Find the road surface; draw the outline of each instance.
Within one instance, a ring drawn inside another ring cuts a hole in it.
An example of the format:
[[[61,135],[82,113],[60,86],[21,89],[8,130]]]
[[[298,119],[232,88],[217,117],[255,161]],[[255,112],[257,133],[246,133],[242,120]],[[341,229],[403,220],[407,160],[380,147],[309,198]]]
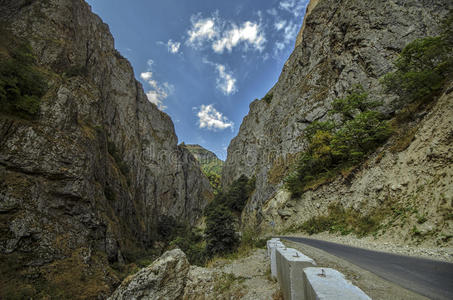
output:
[[[346,260],[385,279],[420,294],[432,299],[453,299],[453,264],[428,259],[405,256],[363,249],[314,239],[295,237],[281,237],[281,238],[315,247],[336,256]]]

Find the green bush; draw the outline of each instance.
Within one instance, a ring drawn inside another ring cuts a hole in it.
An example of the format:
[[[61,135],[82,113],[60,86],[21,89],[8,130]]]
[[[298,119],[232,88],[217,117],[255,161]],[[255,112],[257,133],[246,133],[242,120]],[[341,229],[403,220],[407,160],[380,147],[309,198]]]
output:
[[[394,63],[396,70],[384,76],[382,81],[387,91],[395,94],[399,96],[398,106],[402,106],[408,103],[418,100],[428,101],[441,91],[446,81],[453,74],[453,41],[452,34],[453,14],[451,11],[444,22],[444,31],[440,36],[432,37],[428,37],[417,39],[407,45]]]
[[[187,234],[178,236],[170,242],[170,246],[174,246],[180,248],[186,255],[190,263],[195,265],[204,266],[207,260],[206,250],[202,235],[197,231],[193,229],[188,231]]]
[[[212,257],[216,255],[222,255],[233,252],[239,246],[239,239],[235,232],[234,224],[235,222],[234,218],[230,210],[226,206],[216,203],[216,205],[210,205],[206,211],[206,227],[205,231],[206,241],[206,251],[208,256]]]
[[[231,211],[241,212],[246,204],[248,199],[255,188],[255,183],[254,179],[250,180],[247,176],[241,175],[238,179],[233,182],[224,196],[223,202]]]
[[[334,203],[329,206],[328,215],[312,217],[308,220],[299,226],[298,230],[304,231],[311,235],[312,234],[328,231],[331,233],[341,233],[343,236],[353,232],[359,236],[365,236],[376,231],[379,227],[379,216],[367,215],[363,215],[351,208],[345,208],[340,204]]]
[[[199,230],[192,228],[189,224],[180,222],[170,216],[162,216],[158,222],[157,231],[159,236],[158,240],[165,242],[169,247],[178,247],[186,254],[188,259],[191,264],[204,265],[207,258],[203,237]]]
[[[355,86],[352,90],[352,92],[344,98],[337,99],[333,101],[332,107],[331,114],[339,114],[344,118],[342,119],[350,120],[354,119],[357,113],[360,112],[362,113],[373,109],[381,105],[378,101],[369,101],[369,94],[360,86]]]
[[[206,227],[205,231],[206,241],[206,253],[208,257],[212,257],[216,255],[223,255],[231,253],[236,250],[239,245],[239,239],[235,232],[235,218],[233,213],[237,214],[241,213],[255,187],[256,177],[249,179],[246,175],[242,175],[232,183],[228,190],[224,192],[220,191],[216,194],[214,199],[206,208],[204,214],[206,217]]]
[[[265,95],[262,99],[263,100],[268,104],[270,104],[273,98],[273,93],[269,93]]]
[[[304,131],[308,144],[307,150],[301,154],[295,166],[295,171],[286,178],[285,185],[295,198],[300,196],[309,184],[318,180],[330,178],[335,175],[341,170],[349,167],[362,161],[367,155],[373,151],[389,137],[391,133],[390,127],[378,111],[371,110],[379,105],[379,102],[368,100],[368,94],[364,92],[362,88],[357,87],[344,98],[335,100],[329,114],[340,116],[341,122],[337,123],[333,121],[317,122],[311,123]]]
[[[0,54],[0,110],[4,113],[16,115],[20,117],[30,119],[36,117],[39,112],[41,98],[47,92],[47,85],[45,77],[43,73],[37,66],[30,45],[17,40],[12,34],[1,30],[0,47],[6,50],[7,54]]]
[[[219,193],[219,192],[221,188],[221,176],[216,173],[205,173],[215,194]]]

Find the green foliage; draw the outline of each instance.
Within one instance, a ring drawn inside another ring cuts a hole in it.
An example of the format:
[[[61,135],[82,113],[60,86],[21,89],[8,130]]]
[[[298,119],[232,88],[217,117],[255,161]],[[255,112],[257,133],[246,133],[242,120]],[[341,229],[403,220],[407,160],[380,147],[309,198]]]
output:
[[[237,212],[241,212],[246,204],[248,199],[255,188],[255,178],[249,179],[246,175],[242,175],[233,182],[226,193],[219,196],[224,198],[222,198],[222,202],[231,210]]]
[[[223,161],[217,159],[207,162],[201,162],[202,171],[206,174],[215,174],[220,176],[222,172],[223,165]]]
[[[388,124],[381,119],[381,115],[375,111],[366,111],[356,115],[354,118],[345,122],[335,134],[330,142],[334,157],[341,162],[346,162],[350,161],[356,163],[362,161],[367,154],[373,151],[388,138],[391,132]]]
[[[188,224],[179,222],[171,216],[162,216],[158,223],[158,230],[159,240],[165,242],[171,247],[178,247],[186,254],[188,259],[191,264],[204,265],[207,258],[202,234],[197,229],[193,228]]]
[[[36,117],[39,112],[41,98],[47,92],[47,85],[45,77],[37,66],[30,45],[20,41],[10,33],[0,29],[0,50],[4,50],[0,54],[0,111],[6,113],[29,119]]]
[[[368,100],[368,94],[360,88],[356,88],[345,98],[335,100],[329,114],[340,114],[342,121],[338,124],[333,121],[317,122],[311,123],[304,131],[308,144],[307,150],[301,154],[295,167],[295,171],[286,178],[286,186],[295,198],[300,196],[310,183],[320,180],[325,180],[337,174],[341,170],[361,162],[367,155],[373,151],[390,136],[391,130],[387,122],[382,119],[381,114],[370,109],[377,107],[378,102]]]
[[[235,232],[235,220],[233,213],[241,213],[251,194],[255,188],[255,183],[256,179],[254,177],[250,179],[247,176],[243,175],[234,181],[226,192],[219,191],[215,196],[214,200],[205,208],[206,224],[206,228],[205,232],[206,240],[206,251],[208,256],[212,257],[216,255],[224,255],[235,251],[239,245],[239,239]]]
[[[344,98],[334,100],[332,106],[331,115],[336,113],[342,115],[343,119],[350,120],[354,119],[355,115],[359,112],[363,113],[379,106],[381,104],[377,101],[370,101],[367,93],[361,86],[357,86],[353,88],[351,93]]]
[[[273,93],[269,93],[265,95],[262,99],[263,100],[268,104],[270,104],[273,98]]]
[[[396,70],[384,76],[382,81],[387,91],[398,95],[400,100],[398,104],[403,105],[418,100],[430,101],[434,96],[440,92],[448,77],[452,76],[453,68],[453,51],[452,24],[453,14],[451,11],[444,22],[444,31],[442,35],[434,37],[427,37],[415,40],[407,45],[394,63]]]
[[[209,173],[207,174],[205,173],[209,181],[211,186],[214,191],[214,195],[215,194],[219,193],[221,186],[221,176],[215,173]]]
[[[186,254],[188,259],[191,264],[196,265],[202,266],[206,264],[207,258],[205,245],[202,234],[194,229],[189,231],[188,230],[188,234],[182,236],[178,236],[169,244],[179,248]]]
[[[377,230],[379,226],[380,222],[378,215],[363,215],[351,208],[345,208],[340,204],[334,203],[329,206],[328,215],[312,217],[301,225],[298,229],[306,232],[310,234],[313,234],[326,231],[333,233],[340,233],[344,235],[351,233],[355,233],[359,236],[365,236]]]
[[[222,255],[233,252],[237,247],[239,243],[239,239],[235,232],[234,224],[235,220],[230,210],[226,206],[219,203],[219,199],[214,199],[213,205],[209,205],[205,212],[206,216],[206,227],[205,231],[206,241],[206,248],[207,254],[210,258],[216,255]],[[221,196],[220,193],[217,197]]]

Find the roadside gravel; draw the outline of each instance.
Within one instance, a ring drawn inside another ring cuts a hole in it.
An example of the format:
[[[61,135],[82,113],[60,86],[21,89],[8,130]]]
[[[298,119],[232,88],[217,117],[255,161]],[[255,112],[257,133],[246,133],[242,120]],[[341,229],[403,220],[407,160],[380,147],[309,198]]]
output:
[[[216,299],[237,299],[249,300],[282,299],[279,292],[279,286],[277,282],[270,279],[270,261],[266,254],[268,252],[264,249],[255,249],[246,257],[234,260],[224,259],[217,259],[207,270],[218,273],[231,274],[240,279],[240,284],[233,284],[229,290],[224,293],[226,295],[217,295]],[[236,291],[232,293],[234,288]]]

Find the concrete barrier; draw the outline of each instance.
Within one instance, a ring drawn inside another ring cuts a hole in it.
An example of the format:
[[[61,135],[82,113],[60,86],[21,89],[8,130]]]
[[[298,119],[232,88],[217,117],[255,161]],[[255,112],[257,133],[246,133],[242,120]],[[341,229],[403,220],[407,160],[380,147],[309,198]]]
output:
[[[267,241],[267,254],[269,258],[271,253],[271,248],[270,248],[272,244],[277,243],[275,242],[280,242],[280,239],[278,238],[273,238]]]
[[[338,300],[342,299],[347,300],[372,300],[363,291],[345,279],[344,275],[336,270],[329,268],[321,268],[309,267],[304,269],[303,273],[305,288],[305,298],[301,298],[299,299],[316,300]]]
[[[285,246],[278,240],[273,240],[275,241],[268,242],[268,255],[270,259],[271,271],[271,277],[275,279],[277,279],[277,270],[276,253],[276,249],[279,248],[284,248]]]
[[[275,252],[276,252],[276,256],[277,278],[285,300],[305,300],[305,288],[303,272],[304,272],[304,268],[316,266],[316,264],[314,260],[306,256],[297,250],[290,248],[276,247]]]

